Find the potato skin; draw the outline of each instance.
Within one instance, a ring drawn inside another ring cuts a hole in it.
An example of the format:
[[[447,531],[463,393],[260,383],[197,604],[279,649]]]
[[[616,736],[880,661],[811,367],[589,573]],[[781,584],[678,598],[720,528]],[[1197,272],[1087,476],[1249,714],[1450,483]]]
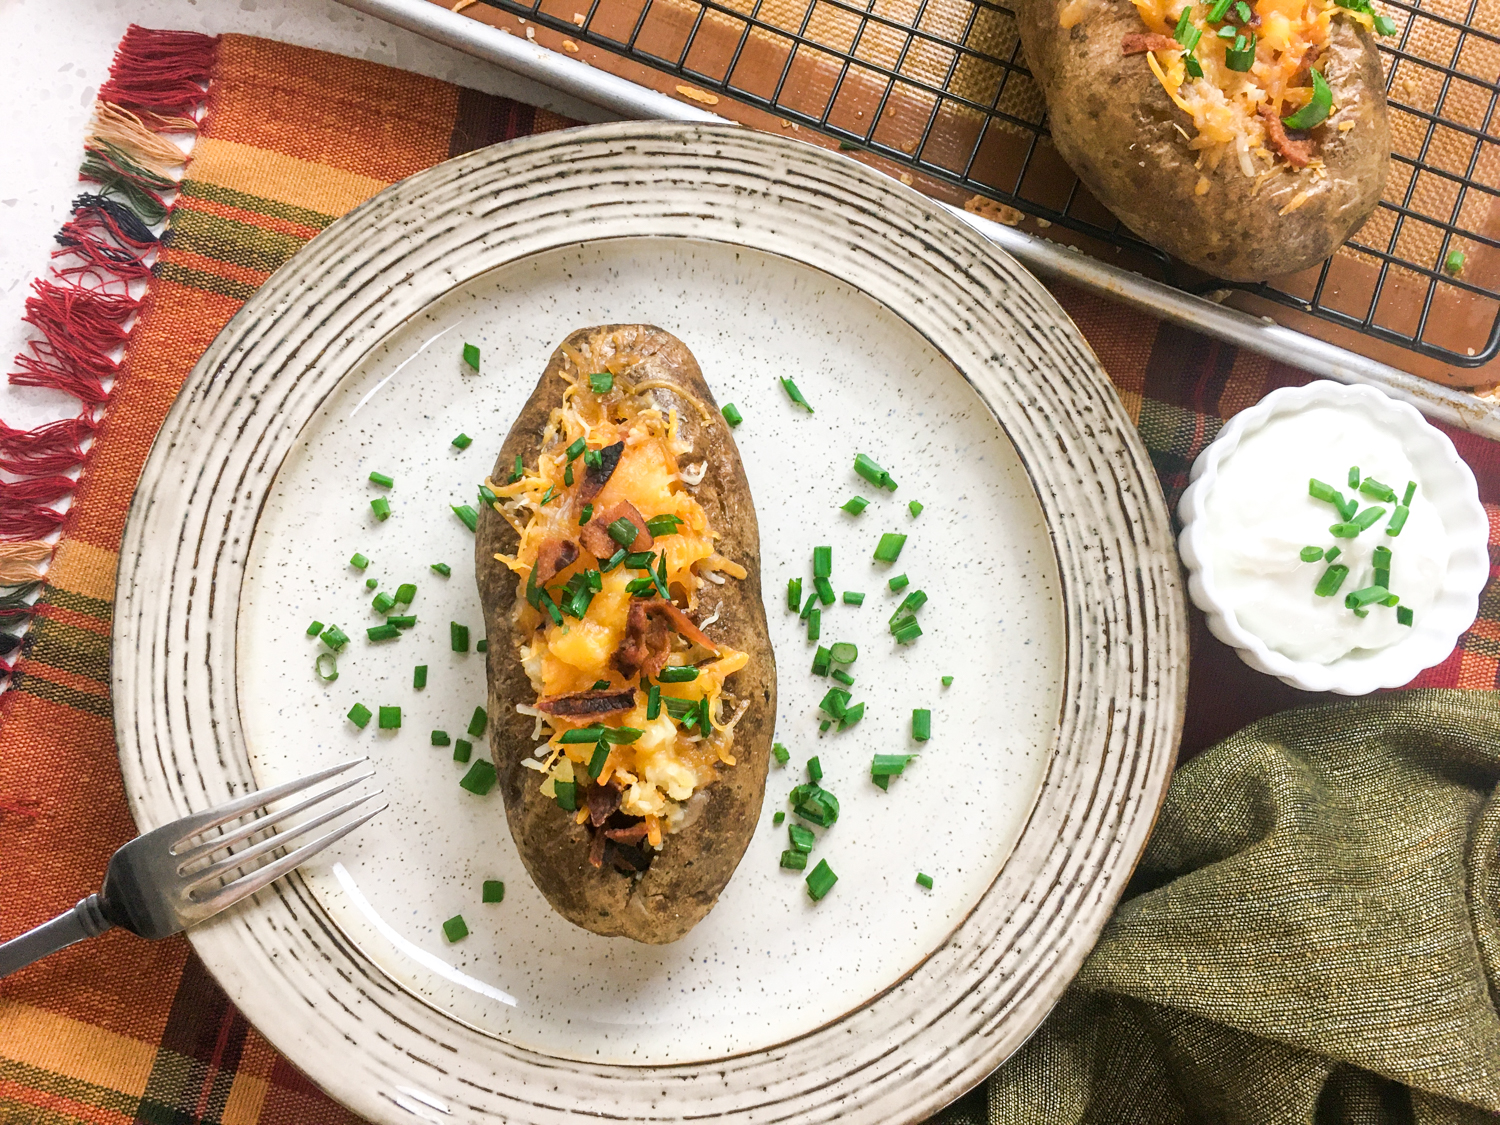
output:
[[[1027,59],[1044,92],[1052,136],[1060,153],[1094,195],[1140,237],[1203,271],[1232,281],[1257,281],[1296,272],[1322,262],[1369,217],[1381,197],[1388,169],[1391,143],[1381,68],[1372,35],[1349,19],[1335,18],[1323,70],[1332,92],[1336,112],[1309,133],[1329,173],[1316,183],[1283,167],[1257,190],[1229,154],[1208,172],[1209,191],[1195,195],[1200,173],[1178,125],[1192,135],[1191,118],[1173,103],[1141,55],[1122,56],[1122,36],[1145,28],[1129,0],[1090,0],[1085,17],[1069,29],[1058,24],[1059,9],[1069,0],[1022,0],[1019,11],[1020,33]],[[1278,213],[1297,192],[1308,188],[1308,201],[1284,217]],[[1340,133],[1340,123],[1354,121],[1354,128]]]
[[[476,570],[488,637],[487,660],[490,743],[511,832],[529,874],[554,908],[570,921],[595,933],[657,944],[678,940],[709,912],[743,856],[761,813],[776,707],[775,667],[760,590],[758,525],[745,473],[734,441],[694,358],[681,340],[651,325],[606,325],[572,332],[565,343],[599,359],[621,351],[646,357],[632,372],[630,380],[661,379],[680,387],[712,412],[706,423],[688,398],[658,388],[647,392],[662,409],[677,407],[681,435],[694,446],[681,463],[707,459],[708,470],[694,494],[719,535],[718,552],[744,565],[749,575],[700,590],[700,602],[721,603],[720,616],[707,630],[709,636],[748,654],[749,663],[729,680],[728,690],[751,704],[736,728],[734,767],[719,766],[719,777],[688,800],[688,823],[667,837],[646,873],[638,879],[589,864],[590,831],[539,791],[541,775],[520,765],[534,750],[533,719],[515,712],[516,703],[532,703],[536,696],[520,663],[512,620],[518,592],[518,578],[493,555],[514,553],[519,538],[506,520],[489,508],[481,512],[476,538]],[[565,355],[559,347],[522,410],[497,457],[493,478],[508,479],[518,453],[529,467],[536,464],[546,423],[562,399]]]

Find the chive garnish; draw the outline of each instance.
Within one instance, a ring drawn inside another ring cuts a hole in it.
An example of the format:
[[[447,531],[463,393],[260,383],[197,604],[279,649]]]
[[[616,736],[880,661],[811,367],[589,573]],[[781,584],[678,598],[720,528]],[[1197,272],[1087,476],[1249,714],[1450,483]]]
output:
[[[780,382],[785,392],[793,403],[803,408],[810,414],[815,412],[791,379],[786,377],[781,377]]]
[[[1314,591],[1317,596],[1324,597],[1334,596],[1349,574],[1349,567],[1341,564],[1328,566],[1316,585]]]
[[[427,681],[428,666],[424,665],[419,665],[414,667],[413,681],[413,689],[420,690],[425,688]]]
[[[577,802],[577,783],[554,780],[554,786],[555,800],[559,807],[565,811],[576,812],[578,807]]]
[[[794,850],[804,853],[810,853],[816,842],[816,836],[811,830],[803,825],[794,822],[788,825],[788,835],[791,846]],[[809,763],[810,770],[816,759],[812,759]]]
[[[795,870],[804,870],[807,863],[807,854],[793,849],[787,849],[782,852],[779,863],[781,868]]]
[[[462,763],[466,763],[471,760],[473,747],[472,743],[464,739],[459,739],[454,743],[453,760]]]
[[[524,469],[522,455],[517,454],[514,461],[513,470],[508,483],[514,483],[520,480],[524,474]]]
[[[339,651],[349,642],[349,637],[336,625],[330,625],[321,634],[320,639],[328,648],[335,652]]]
[[[837,881],[838,877],[829,866],[825,860],[820,860],[818,864],[806,878],[806,883],[809,896],[815,901],[819,901],[829,893]]]
[[[325,682],[333,682],[338,679],[338,675],[335,655],[330,652],[321,652],[315,659],[315,673]]]
[[[391,515],[389,501],[383,497],[377,497],[370,502],[371,509],[378,521],[385,521]]]
[[[475,653],[482,653],[487,652],[487,638],[480,638],[475,644]]]
[[[1360,472],[1357,466],[1352,466],[1349,470],[1347,478],[1348,487],[1352,489],[1356,489],[1360,487],[1361,479]]]
[[[799,610],[801,603],[802,581],[799,577],[788,580],[787,591],[788,610],[794,612]]]
[[[467,652],[469,647],[469,627],[450,621],[450,647],[453,652]]]
[[[818,546],[813,548],[813,572],[815,578],[831,578],[831,558],[832,550],[831,546]]]
[[[1222,20],[1235,0],[1214,0],[1206,18],[1211,22],[1218,22]]]
[[[815,607],[807,617],[807,639],[810,641],[815,641],[819,639],[821,628],[821,611]]]
[[[621,517],[610,524],[607,529],[610,537],[622,547],[627,548],[633,543],[639,532],[635,524],[629,518]]]
[[[1395,507],[1386,529],[1386,534],[1393,537],[1399,535],[1410,513],[1409,507],[1403,504]]]
[[[897,592],[906,587],[909,583],[908,577],[904,574],[891,578],[888,582],[888,588],[893,592]]]
[[[476,707],[466,731],[475,738],[483,737],[486,729],[488,717],[487,712],[484,707]]]
[[[461,433],[452,440],[451,444],[460,450],[465,450],[474,440],[465,433]]]
[[[574,484],[574,466],[570,463],[566,465],[564,473],[564,485],[570,487]]]
[[[837,642],[831,646],[830,653],[833,662],[846,665],[854,663],[858,657],[858,649],[854,643],[846,642]]]
[[[454,513],[465,525],[472,532],[476,531],[478,514],[472,506],[466,505],[450,505]]]
[[[1390,592],[1386,587],[1372,585],[1352,592],[1345,597],[1345,606],[1350,609],[1363,608],[1378,602],[1382,602],[1389,596]]]
[[[367,590],[373,590],[377,588],[379,584],[378,580],[374,578],[367,579],[365,584]]]
[[[602,573],[608,573],[620,565],[626,557],[628,553],[624,548],[619,548],[609,559],[602,563],[600,568]]]
[[[819,728],[820,734],[828,731],[832,724],[829,720],[820,721]]]
[[[840,688],[830,688],[819,704],[819,710],[836,719],[841,718],[845,713],[851,699],[850,693]]]
[[[891,491],[896,491],[896,485],[890,474],[865,454],[861,453],[856,456],[854,464],[856,473],[871,483]]]
[[[612,390],[614,375],[609,372],[591,373],[588,377],[591,390],[596,394],[605,394]]]
[[[931,713],[929,709],[914,709],[912,713],[912,738],[917,741],[929,741],[931,733]]]
[[[1324,555],[1324,561],[1331,563],[1337,559],[1342,554],[1342,548],[1335,546],[1326,551]]]
[[[841,505],[842,510],[851,514],[859,515],[868,505],[870,501],[860,496],[856,495]]]
[[[316,620],[313,620],[306,630],[305,635],[310,636],[315,636],[321,633],[325,627],[323,623]]]
[[[454,943],[467,936],[469,932],[466,924],[461,915],[457,915],[441,923],[446,938],[449,943]],[[466,353],[472,345],[465,345]],[[468,362],[467,353],[464,360]]]
[[[872,782],[883,790],[888,792],[889,786],[889,776],[885,775],[872,776]]]
[[[815,592],[809,594],[799,615],[801,619],[805,620],[810,617],[812,611],[817,604],[817,596]]]
[[[379,706],[378,725],[379,729],[399,729],[401,725],[401,708],[397,706]]]
[[[890,623],[893,627],[902,617],[913,614],[927,602],[927,596],[924,591],[917,590],[908,594],[891,618]]]
[[[805,783],[794,788],[789,796],[789,801],[796,816],[824,828],[831,826],[838,818],[840,810],[839,802],[835,796],[815,783]]]
[[[854,682],[854,678],[845,671],[841,669],[834,669],[831,674],[832,678],[846,686],[851,686]]]
[[[654,720],[659,717],[661,709],[661,698],[660,689],[657,684],[651,684],[648,690],[646,716],[647,720]]]
[[[1323,549],[1315,546],[1308,546],[1301,549],[1300,554],[1300,559],[1304,562],[1312,563],[1322,559],[1324,555]]]
[[[361,703],[356,703],[347,714],[347,718],[357,727],[361,729],[366,727],[373,714],[370,710]]]
[[[931,876],[924,873],[919,872],[916,877],[917,884],[930,891],[933,887],[933,880]]]
[[[385,488],[392,488],[394,482],[392,477],[386,474],[376,471],[372,471],[369,475],[369,480],[378,486]]]
[[[495,880],[484,880],[482,884],[481,899],[482,903],[499,903],[503,901],[505,888],[503,881]]]
[[[742,423],[743,417],[738,409],[733,403],[729,403],[722,408],[721,412],[727,423],[732,427],[736,427]]]
[[[915,755],[905,754],[875,754],[872,761],[871,772],[872,777],[887,776],[900,776],[903,772],[905,767]]]
[[[790,752],[783,744],[775,743],[772,748],[772,754],[776,761],[781,765],[785,765],[789,760],[790,756]]]
[[[549,486],[539,502],[538,507],[544,506],[555,497],[555,486]]]
[[[836,600],[836,595],[829,580],[823,577],[819,577],[814,579],[815,590],[820,601],[825,605],[832,605]]]
[[[1359,486],[1359,491],[1370,498],[1387,503],[1395,503],[1396,495],[1392,488],[1373,478],[1367,476]]]
[[[1236,38],[1237,32],[1233,25],[1225,24],[1218,29],[1216,33],[1217,37],[1224,40],[1232,40]]]
[[[581,436],[568,446],[566,450],[566,458],[570,462],[578,457],[586,450],[587,446],[586,440]]]
[[[819,758],[815,756],[808,760],[808,770],[810,778],[814,783],[820,782],[823,776],[823,772]],[[808,833],[810,839],[812,833]]]
[[[865,704],[861,702],[848,707],[839,721],[838,729],[842,731],[856,724],[863,716]]]
[[[908,504],[909,513],[914,517],[919,516],[924,509],[924,505],[918,501],[914,500]]]
[[[357,552],[350,557],[349,565],[355,569],[363,571],[369,564],[369,559],[361,553]]]
[[[633,552],[626,555],[622,563],[627,569],[646,570],[651,569],[655,561],[655,552]]]
[[[558,739],[559,743],[564,745],[579,744],[592,744],[602,740],[606,728],[597,725],[588,727],[572,729],[564,732]]]
[[[480,349],[475,345],[468,343],[463,344],[462,354],[463,362],[475,371],[479,371],[480,359]]]
[[[1309,478],[1309,494],[1315,499],[1336,505],[1340,504],[1342,497],[1340,493],[1330,485],[1315,478]]]
[[[607,761],[609,753],[609,744],[601,740],[596,746],[587,767],[590,778],[596,779],[600,776]]]
[[[689,665],[687,666],[668,666],[661,669],[657,679],[662,683],[678,683],[691,682],[697,679],[699,672],[698,668]]]
[[[891,632],[898,643],[908,643],[923,634],[915,617],[908,617],[898,625],[892,627]]]
[[[1412,480],[1407,483],[1401,505],[1409,507],[1415,494],[1417,487],[1416,481]]]
[[[450,744],[450,737],[445,730],[432,730],[430,736],[431,745],[436,746],[446,746]]]
[[[497,772],[493,764],[486,758],[481,757],[475,760],[459,783],[462,788],[479,796],[485,796],[494,785],[497,778]]]
[[[897,560],[907,538],[906,535],[895,533],[885,533],[881,537],[873,556],[877,562],[893,563]]]
[[[399,627],[392,623],[387,623],[367,629],[367,636],[370,641],[383,641],[397,638],[400,632]]]
[[[779,810],[773,814],[772,822],[774,826],[780,826],[785,820],[785,812]]]
[[[409,605],[413,600],[416,592],[416,586],[412,583],[402,583],[398,588],[394,596],[396,603]]]
[[[828,676],[831,665],[831,650],[820,645],[816,651],[811,670],[814,675]]]
[[[664,514],[652,517],[646,521],[647,529],[654,538],[675,534],[678,527],[686,522],[679,516],[668,514]]]
[[[396,603],[395,597],[388,592],[379,592],[372,601],[372,607],[375,612],[382,614],[386,613],[393,608]]]
[[[862,604],[865,596],[863,592],[849,591],[843,591],[842,599],[845,604],[853,605],[857,606]]]
[[[1414,614],[1412,609],[1407,606],[1398,606],[1396,609],[1396,619],[1398,624],[1409,627],[1413,625],[1414,619]]]

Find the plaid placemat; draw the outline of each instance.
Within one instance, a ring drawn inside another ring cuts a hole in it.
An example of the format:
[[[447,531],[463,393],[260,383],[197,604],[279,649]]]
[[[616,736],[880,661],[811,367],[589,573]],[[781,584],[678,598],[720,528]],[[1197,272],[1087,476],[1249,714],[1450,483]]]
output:
[[[84,192],[60,237],[54,273],[39,282],[27,308],[38,338],[13,366],[12,381],[67,390],[83,404],[79,416],[26,432],[1,426],[0,537],[0,638],[11,687],[0,698],[0,853],[7,857],[0,896],[0,935],[12,936],[62,911],[99,886],[109,854],[133,835],[114,752],[108,694],[109,635],[117,552],[132,490],[152,440],[181,383],[216,333],[268,276],[319,230],[390,183],[463,151],[571,123],[542,110],[375,65],[243,36],[208,37],[133,28],[122,44],[87,143]],[[329,1123],[355,1120],[302,1079],[234,1010],[181,938],[151,945],[117,931],[34,966],[0,984],[0,1120],[53,1123]],[[1276,387],[1309,381],[1298,371],[1070,290],[1056,293],[1097,351],[1151,451],[1170,503],[1175,504],[1192,460],[1228,417]],[[1244,668],[1197,620],[1185,752],[1190,753],[1262,715],[1314,700]],[[1500,672],[1500,607],[1491,584],[1476,624],[1448,661],[1421,676],[1420,685],[1495,689]],[[1500,506],[1500,446],[1454,432],[1459,449],[1476,471],[1493,526]],[[180,184],[181,150],[170,140],[193,135],[191,162]],[[159,240],[150,226],[166,217],[168,233]]]

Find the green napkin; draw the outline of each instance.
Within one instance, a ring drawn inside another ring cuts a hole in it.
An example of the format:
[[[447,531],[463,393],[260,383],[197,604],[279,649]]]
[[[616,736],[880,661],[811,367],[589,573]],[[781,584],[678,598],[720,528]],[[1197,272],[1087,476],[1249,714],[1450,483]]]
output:
[[[933,1119],[938,1125],[1223,1123],[1227,1125],[1495,1122],[1500,1108],[1500,931],[1496,910],[1500,881],[1500,693],[1425,689],[1288,712],[1255,723],[1179,769],[1135,877],[1076,981],[1035,1035],[982,1088]]]

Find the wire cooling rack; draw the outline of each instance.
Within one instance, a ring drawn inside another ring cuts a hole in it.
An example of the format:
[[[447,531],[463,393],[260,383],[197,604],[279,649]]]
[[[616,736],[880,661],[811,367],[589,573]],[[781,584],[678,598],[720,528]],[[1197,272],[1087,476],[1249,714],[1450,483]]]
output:
[[[490,6],[781,117],[784,127],[809,127],[966,191],[1123,251],[1167,283],[1196,294],[1223,291],[1228,283],[1203,276],[1139,241],[1081,186],[1050,144],[1041,94],[1024,63],[1013,9],[989,0],[482,0]],[[1387,0],[1378,4],[1399,31],[1382,41],[1394,147],[1384,199],[1365,226],[1324,265],[1269,285],[1233,287],[1460,369],[1479,368],[1500,354],[1500,136],[1493,134],[1500,87],[1500,0]]]

